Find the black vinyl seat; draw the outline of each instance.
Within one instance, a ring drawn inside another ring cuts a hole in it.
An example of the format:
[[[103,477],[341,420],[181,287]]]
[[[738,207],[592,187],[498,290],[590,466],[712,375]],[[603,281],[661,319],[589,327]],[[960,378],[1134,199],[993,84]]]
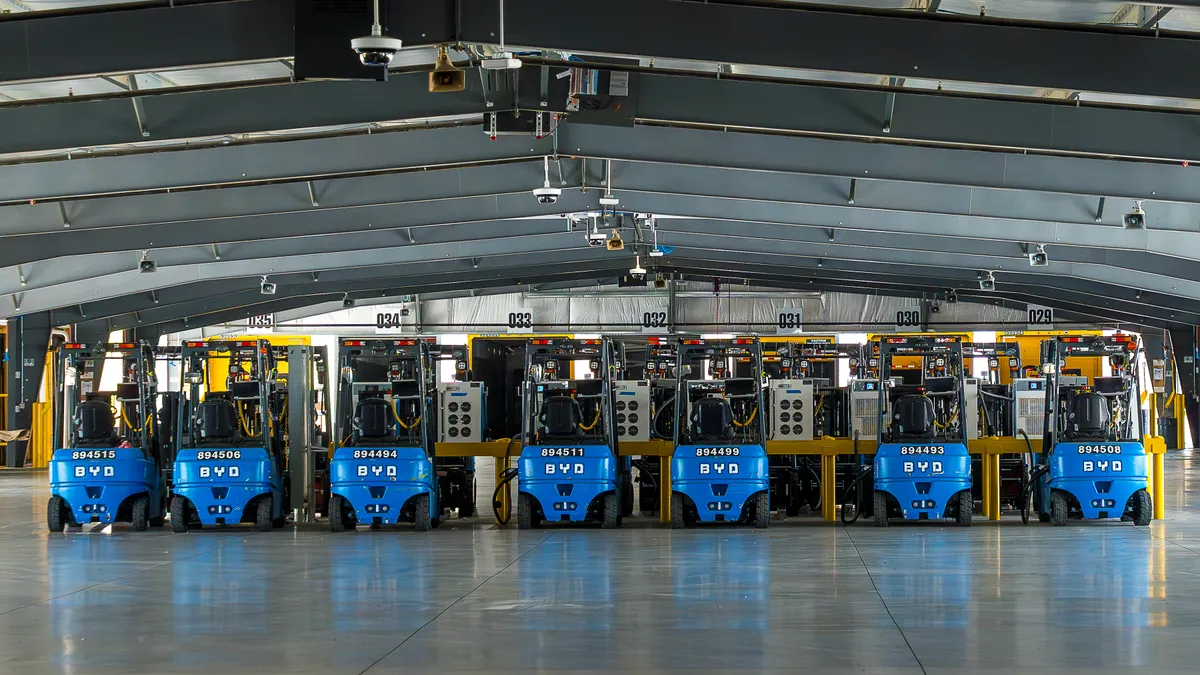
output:
[[[1102,440],[1107,438],[1112,421],[1110,405],[1107,398],[1100,394],[1092,392],[1077,393],[1071,400],[1069,406],[1067,428],[1064,435],[1072,439]]]
[[[732,440],[735,436],[735,431],[733,425],[734,416],[729,402],[723,398],[707,397],[698,400],[693,403],[690,423],[694,442],[718,442]]]
[[[360,400],[356,407],[354,418],[355,436],[353,445],[383,445],[394,444],[396,438],[392,422],[393,414],[390,404],[382,398],[373,397]]]
[[[914,394],[901,395],[895,402],[893,416],[896,436],[900,439],[913,440],[930,440],[935,438],[937,430],[935,422],[936,416],[933,401],[926,396]]]
[[[539,423],[541,427],[541,436],[543,440],[562,441],[570,442],[582,438],[584,434],[580,426],[582,422],[582,410],[578,401],[568,396],[562,395],[556,395],[545,398],[539,416]]]
[[[121,440],[115,429],[115,416],[111,407],[107,401],[99,400],[90,400],[82,403],[77,410],[76,433],[78,447],[100,448],[117,446]]]
[[[242,439],[236,407],[233,402],[225,398],[209,398],[198,405],[196,416],[196,445],[237,445]]]

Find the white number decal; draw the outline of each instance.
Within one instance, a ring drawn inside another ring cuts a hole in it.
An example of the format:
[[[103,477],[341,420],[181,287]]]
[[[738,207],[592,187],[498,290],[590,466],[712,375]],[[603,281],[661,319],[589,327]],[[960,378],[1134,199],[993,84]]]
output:
[[[72,452],[71,458],[75,460],[100,459],[115,459],[116,455],[115,450],[89,450],[87,451],[76,451]]]
[[[738,456],[740,456],[740,448],[734,447],[714,447],[710,448],[698,448],[696,451],[696,457]]]
[[[353,454],[353,459],[393,459],[398,458],[398,451],[393,449],[391,450],[355,450]]]
[[[945,454],[945,450],[944,446],[901,446],[901,455],[932,454],[941,455]]]
[[[584,452],[583,448],[545,448],[541,450],[541,457],[580,457],[584,456]]]
[[[1117,445],[1081,445],[1078,449],[1078,454],[1122,454],[1121,446]]]
[[[236,460],[241,459],[241,454],[240,450],[221,450],[217,451],[199,451],[197,454],[197,460]]]

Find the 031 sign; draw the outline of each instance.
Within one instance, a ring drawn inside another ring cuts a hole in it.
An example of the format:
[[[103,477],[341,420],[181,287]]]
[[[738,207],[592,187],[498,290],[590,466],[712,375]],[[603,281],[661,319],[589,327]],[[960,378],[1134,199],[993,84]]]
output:
[[[776,330],[777,334],[784,335],[796,334],[802,332],[803,328],[803,313],[802,308],[794,307],[796,308],[781,308],[776,313]]]
[[[1053,308],[1039,305],[1028,304],[1027,307],[1027,321],[1029,330],[1042,330],[1053,329],[1054,319],[1054,315]]]

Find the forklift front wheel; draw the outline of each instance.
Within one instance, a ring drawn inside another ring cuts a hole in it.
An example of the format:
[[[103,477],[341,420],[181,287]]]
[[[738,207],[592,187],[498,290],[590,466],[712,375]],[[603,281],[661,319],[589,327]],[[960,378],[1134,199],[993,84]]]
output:
[[[256,503],[255,520],[255,527],[258,532],[270,532],[274,527],[272,515],[272,504],[273,498],[270,493],[259,498]]]
[[[53,533],[62,533],[69,523],[68,507],[64,499],[61,496],[55,495],[50,497],[47,506],[47,522],[49,531]]]
[[[957,495],[956,523],[961,526],[970,526],[972,521],[974,506],[974,498],[971,490],[965,490]]]
[[[525,493],[520,493],[518,497],[517,512],[517,524],[519,530],[529,530],[537,526],[537,520],[534,513],[534,508],[532,495]]]
[[[1132,509],[1132,513],[1133,521],[1135,526],[1149,526],[1153,516],[1152,500],[1147,490],[1141,489],[1134,493],[1132,500],[1133,504]]]
[[[685,511],[685,504],[683,495],[676,493],[672,493],[670,500],[671,518],[671,525],[672,529],[683,529],[687,527]]]
[[[188,502],[184,497],[178,496],[173,496],[170,502],[169,511],[169,516],[171,528],[173,533],[186,533],[189,528],[189,513]]]
[[[873,505],[874,509],[874,522],[877,527],[888,527],[888,506],[887,493],[879,490],[874,491]]]
[[[336,533],[343,532],[347,529],[346,516],[346,503],[345,498],[341,495],[335,494],[330,497],[328,509],[329,509],[329,517],[330,531]]]
[[[1066,526],[1069,513],[1069,501],[1066,494],[1059,490],[1054,490],[1051,496],[1051,507],[1050,520],[1053,526]]]
[[[149,496],[145,494],[134,496],[130,505],[131,523],[133,531],[146,531],[149,526]]]
[[[615,492],[602,495],[602,503],[603,513],[601,525],[602,529],[614,529],[619,526],[621,518],[621,505]]]
[[[417,531],[427,531],[432,528],[430,496],[427,492],[414,497],[414,526]]]
[[[757,494],[755,498],[755,515],[754,528],[768,528],[770,520],[770,497],[769,491]]]

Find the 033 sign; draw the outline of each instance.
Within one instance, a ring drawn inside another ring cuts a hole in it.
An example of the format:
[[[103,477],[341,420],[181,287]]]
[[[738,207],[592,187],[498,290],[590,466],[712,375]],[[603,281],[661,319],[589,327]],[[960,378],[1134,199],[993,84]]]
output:
[[[1053,329],[1054,319],[1054,315],[1053,308],[1039,305],[1029,304],[1027,307],[1027,321],[1029,330],[1042,330]]]
[[[514,308],[505,313],[505,317],[507,324],[507,332],[512,333],[530,333],[534,324],[534,313],[532,309],[526,308]]]

